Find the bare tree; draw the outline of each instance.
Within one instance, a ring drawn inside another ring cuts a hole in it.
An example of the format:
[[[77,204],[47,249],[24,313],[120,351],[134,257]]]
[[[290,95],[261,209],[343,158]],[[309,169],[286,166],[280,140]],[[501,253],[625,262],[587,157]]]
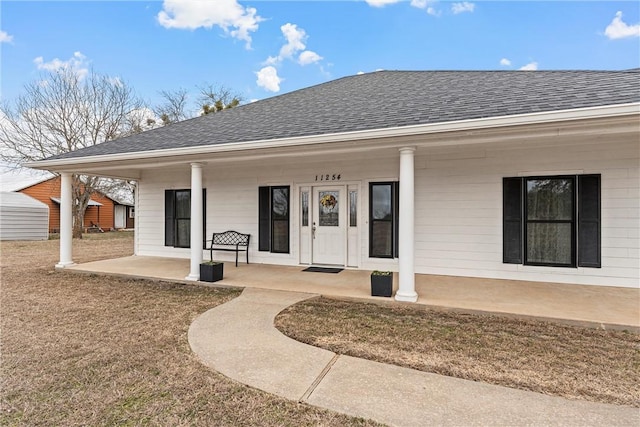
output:
[[[200,95],[199,100],[202,105],[201,115],[205,115],[213,113],[238,106],[242,102],[242,98],[239,94],[235,93],[230,89],[224,86],[216,86],[209,83],[197,88],[200,90]]]
[[[12,105],[6,104],[0,107],[0,160],[14,164],[39,160],[101,143],[144,129],[132,127],[132,112],[144,110],[142,102],[135,96],[132,89],[120,80],[90,72],[86,75],[81,75],[69,68],[62,68],[42,75],[40,79],[26,85],[23,93]],[[74,175],[73,180],[73,197],[74,237],[81,238],[85,212],[92,193],[96,191],[108,192],[111,187],[118,184],[111,180],[97,177]]]
[[[153,109],[153,113],[159,118],[160,122],[158,125],[164,126],[201,115],[205,115],[238,106],[242,101],[242,97],[225,86],[219,86],[206,83],[197,87],[199,91],[199,95],[196,99],[195,106],[189,102],[189,92],[183,88],[175,90],[165,90],[158,92],[163,101]]]
[[[154,109],[154,113],[159,117],[162,122],[162,125],[167,125],[184,120],[190,117],[186,110],[188,98],[188,94],[187,90],[183,88],[171,91],[162,90],[160,94],[164,101]]]

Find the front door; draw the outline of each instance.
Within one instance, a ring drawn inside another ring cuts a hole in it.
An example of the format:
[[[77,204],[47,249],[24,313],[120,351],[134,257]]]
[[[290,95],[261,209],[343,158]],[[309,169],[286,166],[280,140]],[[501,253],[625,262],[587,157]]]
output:
[[[122,205],[116,205],[114,208],[114,228],[119,229],[127,228],[126,227],[126,207]]]
[[[345,198],[345,189],[342,187],[314,187],[313,192],[313,202],[311,207],[313,211],[312,234],[312,264],[331,265],[345,265],[346,231],[346,223],[347,204]]]

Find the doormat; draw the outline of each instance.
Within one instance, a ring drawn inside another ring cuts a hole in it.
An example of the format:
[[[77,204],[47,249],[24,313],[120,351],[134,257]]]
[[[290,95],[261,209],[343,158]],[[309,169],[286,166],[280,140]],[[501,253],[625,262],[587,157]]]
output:
[[[333,268],[317,267],[313,266],[307,268],[301,271],[307,272],[328,273],[338,273],[344,269],[342,268]]]

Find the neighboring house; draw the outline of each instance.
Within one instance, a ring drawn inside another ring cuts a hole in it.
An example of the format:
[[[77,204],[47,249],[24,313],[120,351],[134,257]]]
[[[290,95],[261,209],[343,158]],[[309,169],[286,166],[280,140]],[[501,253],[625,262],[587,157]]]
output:
[[[0,240],[47,240],[49,236],[48,228],[49,216],[49,209],[46,204],[40,202],[24,194],[9,192],[0,192]]]
[[[28,166],[62,172],[68,186],[70,172],[122,177],[138,181],[135,245],[136,255],[190,258],[190,279],[198,280],[198,265],[203,256],[201,241],[213,233],[230,229],[251,234],[251,262],[287,265],[330,265],[369,270],[384,269],[399,271],[398,300],[415,301],[415,273],[629,287],[640,288],[640,164],[640,71],[384,71],[344,78],[36,162]],[[60,267],[72,263],[70,244],[61,246]]]
[[[129,217],[133,209],[133,205],[117,201],[110,197],[96,191],[92,196],[85,212],[84,221],[84,227],[88,229],[92,228],[107,231],[118,229],[133,228],[133,219]],[[44,178],[21,188],[16,189],[17,192],[28,195],[45,204],[49,207],[49,232],[54,233],[59,232],[60,226],[60,177],[56,176],[49,178]]]

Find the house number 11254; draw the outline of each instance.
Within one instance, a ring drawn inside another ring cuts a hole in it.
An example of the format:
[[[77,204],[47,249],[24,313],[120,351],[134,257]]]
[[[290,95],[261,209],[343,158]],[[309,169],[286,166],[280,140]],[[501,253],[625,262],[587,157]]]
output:
[[[321,174],[315,176],[315,181],[337,181],[341,179],[341,174]]]

